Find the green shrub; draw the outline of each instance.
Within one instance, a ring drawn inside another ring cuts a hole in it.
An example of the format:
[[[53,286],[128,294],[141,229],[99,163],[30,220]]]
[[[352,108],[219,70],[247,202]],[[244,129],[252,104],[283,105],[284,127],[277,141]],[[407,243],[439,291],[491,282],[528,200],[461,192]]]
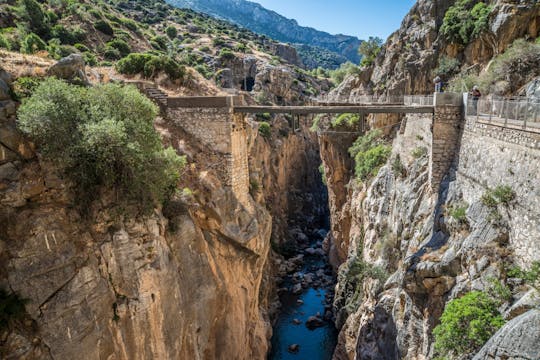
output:
[[[160,56],[158,57],[154,57],[147,61],[144,67],[143,73],[146,77],[151,78],[157,76],[158,72],[163,72],[168,75],[171,80],[183,79],[186,73],[185,67],[179,64],[174,60],[168,57],[164,56]]]
[[[327,180],[325,171],[324,164],[321,163],[318,169],[320,174],[321,174],[321,178],[324,185],[327,185]]]
[[[223,48],[220,50],[219,57],[222,60],[231,60],[235,58],[235,54],[229,49],[227,48]]]
[[[131,49],[129,45],[128,45],[126,41],[119,39],[116,38],[106,43],[108,47],[116,49],[120,53],[121,57],[124,57],[131,53]]]
[[[413,150],[411,154],[415,159],[421,158],[427,155],[428,151],[429,150],[425,147],[424,147],[420,146],[422,147],[417,147],[414,149]]]
[[[117,71],[120,73],[129,75],[142,74],[144,70],[146,63],[155,57],[154,55],[142,53],[132,53],[118,61],[115,66]]]
[[[114,30],[108,21],[104,20],[99,20],[94,23],[94,25],[95,29],[107,35],[112,36],[114,35]]]
[[[500,306],[506,302],[512,302],[512,293],[509,287],[502,282],[498,279],[494,277],[488,277],[489,286],[487,290],[489,295],[494,299],[497,300]]]
[[[391,151],[390,147],[385,145],[382,140],[382,132],[379,130],[372,130],[365,135],[358,138],[349,149],[349,153],[353,158],[355,162],[355,173],[357,178],[363,181],[367,180],[371,177],[376,175],[380,167],[387,161]]]
[[[159,35],[152,38],[150,42],[153,47],[157,50],[167,51],[167,46],[169,42],[168,38],[164,36]]]
[[[377,37],[372,37],[370,36],[368,40],[362,42],[359,47],[358,52],[362,57],[360,65],[363,66],[370,66],[374,61],[382,48],[383,40]]]
[[[42,80],[41,78],[33,77],[18,77],[13,83],[13,90],[16,99],[20,101],[22,99],[31,96],[35,89],[38,87]]]
[[[513,267],[508,270],[508,276],[522,279],[529,285],[540,291],[540,261],[534,261],[531,266],[529,270],[524,270],[518,267]]]
[[[489,207],[495,207],[500,204],[508,205],[515,199],[516,195],[512,188],[507,185],[500,185],[493,189],[489,189],[482,195],[481,200],[483,204]]]
[[[96,55],[91,52],[84,52],[83,54],[85,62],[88,66],[96,66],[98,62]]]
[[[359,124],[360,117],[359,114],[343,113],[345,114],[341,114],[332,120],[331,123],[332,127],[338,127],[343,126],[354,127]]]
[[[269,123],[264,121],[263,121],[259,123],[259,128],[258,130],[259,132],[264,138],[269,139],[271,136],[271,127]]]
[[[448,9],[444,17],[440,32],[445,36],[447,40],[455,43],[465,45],[478,36],[488,28],[488,18],[492,8],[484,2],[476,2],[472,0],[458,0],[455,4]]]
[[[22,13],[22,19],[28,24],[29,28],[32,32],[43,36],[48,34],[49,29],[46,15],[41,6],[36,0],[20,0],[21,7]]]
[[[122,58],[122,55],[118,49],[108,46],[106,46],[103,52],[103,56],[106,60],[115,61],[113,60],[118,60]]]
[[[270,121],[272,119],[272,115],[269,113],[257,113],[256,116],[257,120],[260,121]]]
[[[17,319],[22,317],[25,312],[25,301],[21,299],[14,293],[9,293],[2,289],[0,289],[0,330],[7,328],[11,320]]]
[[[28,54],[33,54],[39,51],[45,50],[47,46],[47,44],[37,35],[33,33],[29,33],[23,40],[21,44],[21,52]]]
[[[63,44],[67,44],[72,45],[79,43],[85,40],[86,36],[85,32],[79,27],[67,28],[60,24],[56,24],[58,25],[53,26],[50,31],[51,37],[60,39]]]
[[[35,141],[44,157],[57,164],[71,181],[79,203],[83,208],[94,198],[97,188],[104,187],[114,190],[120,199],[136,201],[145,209],[149,209],[157,202],[163,201],[173,194],[179,177],[179,169],[185,164],[185,159],[176,155],[172,148],[164,149],[159,136],[152,125],[157,112],[157,107],[134,87],[110,84],[86,88],[75,86],[53,78],[49,78],[43,82],[21,106],[18,113],[18,127]]]
[[[0,34],[0,48],[3,48],[9,50],[11,49],[11,45],[8,39],[2,34]]]
[[[464,205],[458,205],[450,207],[449,212],[450,216],[457,221],[461,223],[465,222],[466,220],[466,213],[468,206]]]
[[[329,71],[329,75],[332,80],[332,82],[336,85],[340,84],[347,76],[351,75],[355,75],[360,74],[361,68],[349,61],[342,64],[337,69]]]
[[[392,170],[395,176],[397,177],[401,177],[405,175],[406,174],[406,170],[405,167],[402,162],[399,154],[398,153],[392,162]]]
[[[165,31],[167,35],[171,40],[176,38],[178,36],[178,32],[177,28],[171,25],[167,27]]]
[[[433,71],[433,75],[444,76],[446,79],[458,72],[460,67],[460,60],[446,56],[442,56],[439,60],[438,67]]]
[[[215,48],[216,47],[222,46],[226,44],[225,40],[219,37],[217,37],[212,40],[212,43]]]
[[[446,306],[441,317],[441,322],[433,331],[435,338],[434,346],[439,355],[447,354],[452,358],[461,359],[478,351],[497,330],[504,325],[504,321],[497,309],[497,302],[484,293],[477,291],[473,291],[460,298],[450,301]]]

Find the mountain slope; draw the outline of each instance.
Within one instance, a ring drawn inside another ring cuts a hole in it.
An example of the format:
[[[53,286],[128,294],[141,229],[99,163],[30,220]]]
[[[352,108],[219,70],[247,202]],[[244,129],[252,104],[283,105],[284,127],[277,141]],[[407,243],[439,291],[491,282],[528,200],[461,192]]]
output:
[[[244,0],[167,0],[170,4],[182,8],[188,8],[228,20],[254,31],[268,36],[276,40],[298,44],[314,46],[326,49],[336,53],[355,63],[361,61],[357,51],[361,42],[358,38],[340,34],[334,35],[311,28],[300,26],[296,20],[287,18],[256,3]]]

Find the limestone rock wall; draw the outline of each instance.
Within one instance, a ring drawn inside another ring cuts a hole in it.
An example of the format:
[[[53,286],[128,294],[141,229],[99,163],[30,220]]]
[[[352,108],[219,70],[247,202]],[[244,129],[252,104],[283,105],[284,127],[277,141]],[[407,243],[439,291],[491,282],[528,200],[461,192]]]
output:
[[[33,152],[33,147],[17,132],[15,124],[15,103],[5,100],[0,111],[0,141],[2,148],[0,169],[0,287],[14,292],[26,301],[24,316],[0,331],[0,357],[7,359],[75,359],[84,354],[84,359],[265,359],[271,330],[259,294],[270,247],[271,217],[264,207],[254,202],[246,189],[242,197],[221,181],[220,172],[211,167],[191,173],[191,165],[183,175],[197,193],[193,196],[178,197],[164,208],[147,215],[139,214],[136,206],[120,209],[115,204],[113,193],[97,193],[87,216],[82,218],[65,182],[56,169]],[[160,119],[160,131],[171,144],[193,155],[190,160],[214,156],[209,148],[206,155],[195,139],[179,132],[176,124]]]
[[[489,277],[506,281],[505,263],[515,263],[525,267],[539,259],[536,231],[540,225],[537,188],[538,142],[517,144],[514,130],[489,129],[470,118],[466,121],[454,163],[444,179],[439,193],[432,191],[429,180],[428,156],[413,157],[413,150],[420,147],[431,148],[431,118],[408,115],[405,130],[394,139],[391,159],[367,186],[355,186],[349,183],[349,189],[334,189],[348,194],[345,205],[350,209],[349,244],[347,261],[340,267],[336,297],[334,305],[337,324],[341,329],[334,359],[377,358],[425,359],[434,357],[432,332],[447,302],[469,291],[489,289]],[[516,199],[508,205],[499,205],[495,208],[487,207],[481,200],[483,193],[499,185],[509,185],[516,194]],[[521,313],[510,310],[519,306],[521,296],[527,292],[527,287],[522,284],[513,285],[515,297],[501,308],[508,321]],[[360,281],[355,273],[359,263],[370,269],[384,269],[386,273],[368,272]],[[451,209],[459,206],[466,208],[466,219],[459,220],[451,216]],[[405,168],[405,173],[396,173],[391,165],[398,154]],[[496,353],[493,346],[485,352]],[[523,134],[524,138],[531,139],[531,134]],[[499,338],[492,343],[502,343]]]

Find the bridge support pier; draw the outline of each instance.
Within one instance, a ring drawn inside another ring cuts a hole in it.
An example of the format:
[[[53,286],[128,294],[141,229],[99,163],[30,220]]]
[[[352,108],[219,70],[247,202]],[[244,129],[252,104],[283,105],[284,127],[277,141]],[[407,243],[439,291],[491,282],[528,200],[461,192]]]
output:
[[[458,147],[461,130],[464,122],[463,105],[463,99],[462,94],[456,93],[436,93],[434,100],[434,113],[432,129],[432,142],[430,158],[429,180],[433,192],[438,192],[440,187],[441,182],[449,170],[454,160]]]

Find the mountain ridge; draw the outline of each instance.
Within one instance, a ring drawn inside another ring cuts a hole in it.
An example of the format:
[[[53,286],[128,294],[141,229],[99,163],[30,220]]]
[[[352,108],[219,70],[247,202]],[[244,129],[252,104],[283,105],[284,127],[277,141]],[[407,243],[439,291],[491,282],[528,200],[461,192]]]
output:
[[[359,64],[360,58],[357,50],[362,41],[356,37],[342,34],[332,34],[309,27],[299,25],[297,20],[288,18],[257,3],[245,0],[166,0],[169,4],[181,8],[189,8],[193,10],[206,13],[215,17],[221,18],[242,26],[255,32],[263,34],[276,40],[295,44],[306,45],[325,49],[339,55],[333,60],[335,68],[346,60]],[[317,64],[309,59],[304,59],[306,63]],[[307,57],[308,52],[302,54]]]

